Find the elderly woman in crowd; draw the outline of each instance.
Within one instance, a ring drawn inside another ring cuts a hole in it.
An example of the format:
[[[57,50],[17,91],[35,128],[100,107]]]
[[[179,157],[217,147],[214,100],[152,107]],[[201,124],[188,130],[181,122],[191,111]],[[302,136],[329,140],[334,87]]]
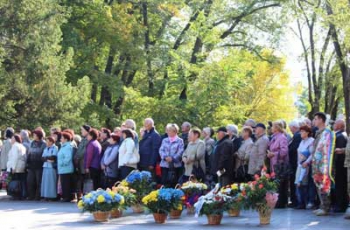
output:
[[[135,145],[134,136],[134,132],[130,129],[123,129],[122,132],[123,141],[119,149],[119,155],[118,159],[119,161],[118,165],[120,170],[120,179],[122,180],[126,178],[133,170],[137,169],[137,165],[140,161],[140,157]]]
[[[101,168],[103,171],[105,175],[104,188],[112,188],[112,187],[118,180],[118,159],[119,147],[120,137],[113,133],[111,133],[109,140],[108,138],[109,145],[107,148],[101,161]]]
[[[203,139],[205,143],[205,147],[206,151],[205,154],[206,172],[208,174],[210,174],[210,155],[212,154],[214,146],[215,146],[215,140],[211,137],[214,135],[214,131],[213,129],[209,127],[205,127],[202,132]]]
[[[22,140],[22,143],[26,149],[27,152],[27,154],[30,147],[31,141],[29,136],[29,132],[26,130],[21,130],[20,132],[20,136]]]
[[[41,197],[45,198],[46,199],[53,199],[57,197],[57,173],[56,169],[57,165],[57,155],[58,149],[56,145],[55,144],[55,139],[52,137],[48,137],[46,140],[47,147],[44,150],[42,157],[44,162],[43,167],[43,173],[41,187]]]
[[[41,186],[43,166],[42,157],[43,152],[46,147],[46,143],[43,140],[44,133],[40,130],[36,129],[38,130],[33,131],[33,139],[34,139],[31,143],[28,153],[27,160],[27,166],[28,172],[27,177],[28,199],[31,200],[40,200],[41,196],[40,191],[41,193]]]
[[[288,141],[286,136],[284,130],[283,122],[279,121],[272,122],[272,134],[273,132],[272,138],[269,144],[269,148],[267,156],[270,160],[270,170],[275,173],[277,178],[280,180],[278,192],[279,194],[279,198],[275,208],[285,208],[288,203],[288,179],[289,175],[286,171],[289,160],[288,153]]]
[[[87,137],[88,143],[86,147],[86,152],[84,155],[84,164],[85,172],[93,181],[93,186],[94,190],[96,190],[101,187],[99,186],[101,185],[100,164],[102,148],[100,144],[97,140],[99,135],[97,130],[95,129],[89,129],[89,131]]]
[[[189,142],[187,147],[183,154],[182,159],[184,163],[185,168],[185,172],[183,176],[183,181],[187,181],[193,173],[197,180],[204,181],[205,171],[206,170],[205,163],[205,145],[204,141],[200,140],[200,137],[201,133],[199,129],[195,128],[194,128],[190,130],[188,137]],[[197,169],[202,170],[202,174],[200,175],[195,175],[196,172],[193,172],[194,165]]]
[[[12,198],[18,199],[22,199],[26,197],[26,182],[25,184],[26,178],[25,172],[26,162],[26,148],[23,146],[21,137],[17,134],[11,137],[11,144],[12,146],[9,152],[7,166],[7,171],[12,174],[12,180],[19,180],[21,183],[21,189],[22,189],[20,197],[14,197]]]
[[[249,126],[245,126],[242,130],[242,138],[243,140],[238,150],[234,153],[235,159],[235,169],[234,167],[236,174],[236,182],[246,182],[248,178],[248,165],[249,159],[253,145],[253,142],[251,137],[253,132],[253,129]]]
[[[166,127],[168,137],[163,140],[159,151],[160,155],[161,161],[160,165],[162,174],[162,184],[169,187],[173,187],[177,184],[178,180],[181,175],[181,169],[182,165],[181,161],[184,148],[184,143],[182,139],[178,137],[179,127],[175,124],[168,124]]]
[[[66,132],[62,132],[61,142],[62,144],[61,148],[58,152],[57,157],[58,173],[60,177],[60,180],[62,188],[62,201],[65,202],[70,202],[73,198],[72,194],[73,194],[72,188],[73,186],[73,174],[74,170],[73,159],[73,147],[71,143],[72,137],[71,133]]]

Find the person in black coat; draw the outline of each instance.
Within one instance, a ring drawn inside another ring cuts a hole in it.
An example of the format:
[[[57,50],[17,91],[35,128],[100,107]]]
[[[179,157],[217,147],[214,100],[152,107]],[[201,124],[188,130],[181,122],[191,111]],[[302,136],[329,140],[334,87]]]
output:
[[[300,130],[300,126],[299,122],[295,121],[293,121],[289,124],[289,128],[293,135],[293,136],[289,143],[288,147],[289,151],[289,163],[291,167],[292,171],[290,177],[289,184],[291,201],[291,205],[292,207],[296,207],[298,205],[297,202],[295,182],[295,177],[298,164],[298,149],[302,139],[301,140]]]
[[[347,143],[347,135],[345,131],[345,124],[344,120],[336,120],[333,127],[336,134],[334,161],[335,177],[335,189],[332,193],[332,202],[335,207],[334,210],[336,212],[345,212],[347,208],[349,203],[347,191],[347,168],[344,167],[345,155],[345,150]]]
[[[220,186],[224,186],[228,185],[232,183],[233,171],[232,163],[233,161],[233,154],[232,152],[233,146],[232,142],[227,134],[227,130],[226,127],[222,127],[217,130],[217,138],[218,140],[214,147],[214,149],[213,153],[211,157],[212,159],[211,161],[212,165],[211,169],[211,173],[213,176],[219,178],[215,181],[217,181],[222,185]]]
[[[236,125],[227,125],[227,127],[226,127],[229,137],[232,142],[232,154],[233,154],[238,151],[238,150],[240,147],[242,142],[242,138],[238,136],[238,129]],[[235,167],[235,157],[233,157],[232,166],[234,169]],[[233,175],[233,181],[237,181],[235,179],[236,172],[234,172]]]

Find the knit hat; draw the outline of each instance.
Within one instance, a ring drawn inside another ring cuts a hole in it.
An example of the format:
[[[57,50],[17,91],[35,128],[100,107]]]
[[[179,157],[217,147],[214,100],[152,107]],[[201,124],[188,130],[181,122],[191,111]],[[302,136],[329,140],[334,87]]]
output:
[[[88,125],[83,125],[82,128],[86,130],[88,133],[90,131],[91,127]]]
[[[301,152],[302,156],[303,154],[306,159],[310,156],[310,152],[307,150],[306,149],[305,151]]]

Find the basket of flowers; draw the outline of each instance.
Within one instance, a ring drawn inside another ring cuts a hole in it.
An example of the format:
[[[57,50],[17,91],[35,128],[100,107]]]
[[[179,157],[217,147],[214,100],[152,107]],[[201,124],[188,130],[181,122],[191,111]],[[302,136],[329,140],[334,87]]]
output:
[[[219,189],[219,185],[217,185],[212,191],[205,195],[200,197],[194,206],[196,210],[196,215],[206,215],[208,220],[208,224],[211,225],[220,225],[223,216],[223,212],[227,210],[227,206],[225,204],[226,202],[230,202],[231,198],[231,197],[227,195],[222,193]]]
[[[111,218],[118,218],[122,216],[123,212],[126,208],[130,207],[135,204],[136,200],[135,195],[135,190],[129,188],[116,183],[116,185],[111,188],[112,192],[113,192],[120,195],[124,197],[124,204],[117,208],[112,209],[111,212]]]
[[[243,184],[233,183],[235,184],[228,185],[220,189],[221,193],[231,197],[231,199],[225,204],[228,211],[229,216],[234,217],[238,217],[240,214],[240,210],[244,209],[248,209],[247,206],[247,195],[245,190],[246,184],[242,183]]]
[[[133,208],[134,213],[140,213],[144,212],[144,209],[142,205],[142,198],[152,191],[153,186],[151,173],[147,171],[143,171],[133,170],[120,184],[121,186],[126,187],[133,190],[134,192],[135,197],[135,201],[132,205],[132,210]]]
[[[278,198],[278,193],[276,192],[278,187],[278,182],[274,178],[274,173],[270,174],[266,173],[266,168],[264,167],[261,173],[261,176],[256,175],[254,176],[255,180],[248,183],[246,187],[246,191],[249,202],[249,208],[259,211],[260,223],[262,225],[270,224],[271,216],[273,210],[277,202]]]
[[[111,210],[114,209],[118,209],[123,206],[124,202],[124,197],[119,194],[115,193],[111,191],[107,191],[102,189],[98,189],[87,194],[78,202],[78,208],[82,210],[84,212],[89,212],[93,214],[94,219],[98,222],[102,222],[107,221],[110,215]]]
[[[190,180],[182,185],[181,188],[185,195],[183,201],[187,209],[187,214],[189,214],[190,215],[195,213],[194,206],[194,205],[198,200],[200,196],[204,195],[208,188],[206,184],[198,182],[199,181],[194,180]]]
[[[178,208],[183,205],[181,204],[183,195],[184,195],[182,191],[177,189],[167,188],[161,188],[163,189],[156,190],[151,192],[142,199],[143,204],[148,208],[153,215],[156,223],[165,223],[165,221],[169,212],[174,209],[178,209]]]

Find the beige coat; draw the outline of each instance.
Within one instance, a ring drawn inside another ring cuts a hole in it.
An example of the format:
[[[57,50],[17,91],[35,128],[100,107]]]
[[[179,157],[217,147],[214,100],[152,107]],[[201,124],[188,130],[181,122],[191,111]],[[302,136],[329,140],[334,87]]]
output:
[[[196,142],[190,142],[187,147],[184,153],[183,152],[182,160],[187,159],[188,162],[185,165],[185,171],[184,175],[189,177],[192,173],[193,169],[193,164],[199,164],[203,171],[204,172],[206,171],[205,158],[205,154],[206,150],[204,141],[198,139]]]
[[[249,159],[248,172],[248,174],[253,175],[258,173],[259,174],[264,164],[265,159],[267,152],[269,141],[269,139],[266,134],[262,135],[263,136],[258,137],[256,141],[253,145]]]
[[[9,152],[8,160],[7,165],[7,171],[10,172],[12,168],[12,172],[15,173],[23,173],[25,172],[26,162],[26,148],[21,144],[16,142],[16,143],[13,144]]]
[[[238,150],[235,154],[236,161],[235,166],[235,170],[236,172],[239,167],[239,166],[248,164],[249,160],[249,159],[253,145],[253,142],[251,138],[248,139],[243,141],[239,149]]]

